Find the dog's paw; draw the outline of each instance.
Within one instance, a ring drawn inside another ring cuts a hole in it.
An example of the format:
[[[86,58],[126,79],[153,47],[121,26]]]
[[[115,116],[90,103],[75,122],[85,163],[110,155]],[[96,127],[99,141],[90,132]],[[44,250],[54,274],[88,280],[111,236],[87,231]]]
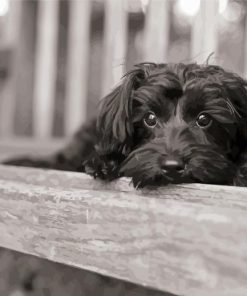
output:
[[[106,160],[101,158],[97,155],[96,155],[88,160],[86,160],[83,164],[83,169],[85,173],[97,178],[110,181],[120,177],[119,168],[118,169],[118,164],[116,161],[112,160]]]

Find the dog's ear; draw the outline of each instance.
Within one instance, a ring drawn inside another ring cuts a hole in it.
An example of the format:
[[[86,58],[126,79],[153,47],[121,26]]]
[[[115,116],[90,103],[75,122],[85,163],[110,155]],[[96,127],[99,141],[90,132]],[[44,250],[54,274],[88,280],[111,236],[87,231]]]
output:
[[[232,73],[223,79],[223,83],[226,89],[228,96],[229,99],[234,107],[235,111],[237,112],[239,116],[244,117],[246,118],[247,114],[247,82],[242,78]]]
[[[150,66],[146,66],[143,64],[138,64],[135,69],[127,73],[122,79],[121,83],[110,93],[102,99],[99,112],[97,125],[101,140],[99,144],[101,153],[105,154],[113,152],[120,152],[123,154],[127,154],[131,144],[131,137],[133,132],[132,113],[133,102],[132,97],[133,92],[142,85],[148,74],[148,70]]]
[[[226,71],[219,66],[207,65],[206,67],[206,71],[212,74],[213,82],[217,82],[221,86],[224,91],[224,96],[227,100],[228,105],[230,109],[236,116],[241,117],[247,117],[247,81],[238,75],[233,72]]]
[[[235,116],[238,119],[237,122],[239,129],[239,135],[238,137],[241,144],[243,146],[247,145],[247,81],[236,74],[231,72],[224,72],[221,78],[221,82],[224,88],[225,92],[225,96],[228,106],[230,110]]]

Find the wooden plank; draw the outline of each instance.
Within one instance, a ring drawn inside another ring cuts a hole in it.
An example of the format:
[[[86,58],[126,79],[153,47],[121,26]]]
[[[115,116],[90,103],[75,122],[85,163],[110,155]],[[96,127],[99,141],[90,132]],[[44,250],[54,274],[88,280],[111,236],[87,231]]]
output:
[[[4,34],[3,46],[7,49],[11,49],[11,63],[9,64],[8,75],[9,75],[5,81],[1,94],[0,120],[0,136],[9,136],[13,135],[14,131],[14,119],[16,103],[15,98],[15,89],[16,81],[18,77],[16,74],[17,66],[17,56],[16,49],[19,42],[21,25],[22,7],[23,3],[21,1],[17,1],[11,0],[9,4],[10,4],[6,27]]]
[[[39,3],[37,23],[37,39],[36,62],[36,68],[34,86],[34,110],[33,114],[34,128],[34,135],[41,138],[50,137],[52,133],[55,94],[56,88],[56,66],[57,52],[58,30],[58,23],[59,1],[41,0]]]
[[[127,2],[124,0],[105,0],[105,12],[104,35],[104,50],[102,55],[103,63],[102,91],[102,96],[106,95],[117,82],[118,84],[125,71],[126,46],[127,38],[127,11],[125,6]]]
[[[69,135],[73,134],[86,119],[87,115],[86,112],[87,108],[88,74],[89,45],[90,23],[90,0],[74,0],[69,3],[69,29],[68,52],[68,64],[66,85],[65,118],[65,134]]]
[[[149,3],[145,22],[144,37],[144,60],[152,62],[163,62],[161,63],[167,62],[168,51],[169,41],[170,15],[170,10],[169,12],[170,3],[169,1],[159,0],[150,0]]]
[[[218,13],[219,1],[217,0],[214,1],[202,0],[200,6],[199,12],[198,12],[192,25],[191,40],[191,59],[199,63],[205,63],[210,54],[213,54],[213,57],[217,57],[217,31],[218,33],[217,26],[219,17]]]
[[[0,248],[0,263],[1,295],[12,296],[46,295],[44,296],[99,296],[101,295],[108,296],[172,296],[173,295],[153,290],[127,282],[116,279],[103,276],[99,274],[71,267],[66,265],[60,264],[47,260],[6,249]],[[27,286],[26,282],[29,278],[33,279],[33,287],[32,292],[23,289],[23,281]]]
[[[245,188],[191,184],[161,188],[157,191],[136,191],[128,185],[129,180],[123,179],[111,184],[105,185],[82,174],[0,166],[0,246],[88,270],[166,292],[182,295],[242,296],[247,294],[247,222],[246,218],[247,204],[247,189]]]

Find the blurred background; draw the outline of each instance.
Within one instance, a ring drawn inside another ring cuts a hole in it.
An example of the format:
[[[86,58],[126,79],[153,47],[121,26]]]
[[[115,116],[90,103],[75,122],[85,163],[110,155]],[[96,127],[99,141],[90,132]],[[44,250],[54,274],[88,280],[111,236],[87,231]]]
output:
[[[247,1],[241,0],[63,0],[0,0],[0,139],[19,137],[40,139],[63,138],[69,136],[84,122],[95,114],[99,100],[119,81],[122,75],[137,63],[145,61],[158,62],[205,62],[209,56],[210,63],[218,64],[245,76],[247,72],[246,50],[247,46],[247,16]]]
[[[64,141],[76,131],[80,125],[95,114],[99,100],[114,87],[124,73],[132,68],[134,64],[145,61],[156,62],[193,62],[204,63],[209,59],[210,63],[218,64],[247,78],[247,1],[240,0],[62,0],[0,0],[0,155],[8,153],[14,148],[16,154],[24,153],[28,151],[41,152],[45,146],[51,151],[56,138]],[[76,280],[79,288],[86,281],[93,281],[92,288],[99,289],[100,279],[77,276],[69,270],[65,273],[66,267],[56,266],[38,259],[16,254],[0,248],[0,294],[13,296],[28,295],[82,295],[74,289]],[[25,281],[34,275],[36,276],[35,288],[29,285],[25,289]],[[88,291],[85,295],[99,295]],[[36,289],[38,294],[29,294]]]

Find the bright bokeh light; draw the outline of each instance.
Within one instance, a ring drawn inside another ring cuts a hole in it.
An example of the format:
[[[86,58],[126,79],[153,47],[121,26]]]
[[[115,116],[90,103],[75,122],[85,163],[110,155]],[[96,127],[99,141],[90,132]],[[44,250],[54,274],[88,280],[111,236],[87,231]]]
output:
[[[200,0],[178,0],[176,4],[176,11],[180,14],[190,17],[192,17],[196,15],[200,7]]]
[[[220,14],[224,13],[224,12],[226,9],[228,5],[228,2],[230,1],[226,0],[219,0],[219,12]]]
[[[240,3],[236,2],[232,2],[228,4],[226,8],[222,14],[222,15],[226,21],[231,22],[237,22],[241,21],[244,16],[244,11],[243,7]]]
[[[142,5],[147,6],[149,4],[149,0],[141,0],[142,4]]]
[[[0,0],[0,17],[6,15],[8,13],[9,7],[9,0]]]
[[[141,0],[142,10],[144,12],[146,12],[147,7],[149,3],[149,0]]]
[[[147,6],[149,2],[149,0],[128,0],[127,2],[126,0],[127,6],[128,13],[129,12],[133,13],[146,12]],[[115,0],[117,1],[119,0]]]
[[[177,0],[176,2],[175,9],[178,14],[185,16],[191,17],[195,16],[198,12],[200,7],[201,0]],[[229,3],[229,0],[219,0],[219,7],[218,12],[221,14],[223,14],[226,10]],[[146,11],[146,7],[148,6],[150,0],[140,0],[141,2],[142,10],[145,11]],[[130,3],[137,4],[133,2],[138,2],[138,0],[129,0]],[[202,0],[205,1],[216,1],[214,0]],[[167,0],[163,0],[165,1]]]

